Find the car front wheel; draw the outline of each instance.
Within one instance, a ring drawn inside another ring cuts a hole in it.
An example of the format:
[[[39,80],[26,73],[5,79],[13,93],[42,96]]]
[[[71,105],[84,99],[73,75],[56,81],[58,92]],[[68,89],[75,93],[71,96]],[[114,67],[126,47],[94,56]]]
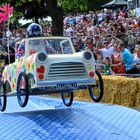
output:
[[[96,73],[95,78],[96,79],[95,84],[88,86],[88,88],[90,95],[93,100],[93,101],[98,102],[100,102],[102,100],[104,92],[104,87],[103,80],[101,74],[97,71],[95,71],[95,75]]]
[[[23,72],[19,74],[17,84],[17,94],[18,102],[21,107],[25,107],[27,105],[29,97],[29,88],[28,79],[25,73]]]

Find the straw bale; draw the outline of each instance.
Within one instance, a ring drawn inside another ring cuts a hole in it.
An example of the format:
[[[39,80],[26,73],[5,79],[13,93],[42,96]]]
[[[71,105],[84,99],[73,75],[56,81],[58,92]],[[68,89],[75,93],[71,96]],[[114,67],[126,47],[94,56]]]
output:
[[[104,86],[104,96],[102,102],[107,103],[117,104],[120,105],[128,106],[133,107],[131,106],[136,106],[140,105],[140,79],[136,78],[131,78],[120,76],[103,76]],[[88,90],[78,90],[75,95],[75,99],[84,100],[92,101],[89,95],[89,94]],[[138,84],[138,80],[139,82],[139,87]],[[136,99],[136,95],[138,96]],[[139,90],[139,94],[138,92]]]
[[[137,82],[137,85],[136,86],[138,90],[137,91],[135,94],[135,102],[134,107],[140,107],[140,79],[138,78],[136,78]]]
[[[135,98],[135,94],[137,91],[138,90],[136,85],[137,83],[137,81],[135,79],[131,78],[129,78],[121,76],[105,76],[103,77],[104,81],[104,84],[105,92],[103,100],[103,102],[109,103],[122,105],[129,106],[134,106]]]
[[[83,89],[85,90],[79,90],[74,93],[74,99],[86,101],[92,101],[92,100],[87,89]]]
[[[138,78],[130,78],[122,76],[102,76],[104,83],[104,95],[102,101],[104,103],[108,103],[121,105],[125,106],[134,107],[140,107],[140,79]],[[78,100],[91,101],[93,101],[92,100],[87,89],[83,90],[79,90],[74,92],[74,99]]]

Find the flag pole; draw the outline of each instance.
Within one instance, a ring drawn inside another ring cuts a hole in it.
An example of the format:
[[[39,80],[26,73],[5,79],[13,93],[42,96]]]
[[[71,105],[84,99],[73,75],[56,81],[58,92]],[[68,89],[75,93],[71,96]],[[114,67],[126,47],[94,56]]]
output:
[[[9,27],[10,21],[10,17],[9,15],[8,22],[8,28],[7,26],[8,30],[7,32],[8,38],[8,64],[10,64],[10,54],[9,49],[10,45],[9,40],[10,42],[9,35],[10,35],[9,32]]]
[[[10,23],[10,15],[11,15],[13,11],[13,7],[12,6],[11,8],[9,3],[7,4],[6,4],[1,7],[0,8],[1,12],[2,11],[1,17],[3,22],[4,21],[5,22],[6,20],[8,25],[7,30],[8,30],[7,33],[7,37],[8,43],[7,41],[8,53],[8,63],[10,63],[10,53],[9,55],[10,51],[9,48],[11,47],[9,45],[11,44],[9,43],[10,39],[9,37],[10,37],[9,25]],[[7,20],[8,18],[8,22]]]

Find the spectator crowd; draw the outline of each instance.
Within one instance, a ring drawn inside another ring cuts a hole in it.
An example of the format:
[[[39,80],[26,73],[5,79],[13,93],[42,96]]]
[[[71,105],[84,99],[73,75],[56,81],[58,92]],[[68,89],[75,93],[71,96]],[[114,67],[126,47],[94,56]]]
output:
[[[135,14],[135,12],[129,11],[125,8],[121,9],[115,10],[104,9],[96,12],[89,11],[89,13],[81,14],[78,13],[74,14],[68,14],[64,19],[64,36],[68,36],[71,37],[74,46],[77,52],[87,49],[90,49],[95,57],[96,61],[96,69],[103,73],[110,74],[140,74],[140,68],[139,64],[140,60],[140,19]]]
[[[63,26],[63,35],[70,37],[73,43],[74,49],[75,47],[76,52],[82,51],[86,49],[90,49],[95,57],[96,63],[96,68],[102,73],[109,74],[107,75],[114,74],[140,74],[140,19],[135,14],[135,12],[129,11],[125,8],[121,9],[115,10],[104,9],[95,12],[91,11],[87,13],[80,13],[68,14],[64,17]],[[10,47],[14,48],[16,42],[21,40],[26,37],[26,29],[24,28],[12,29],[11,31],[7,31],[1,24],[0,27],[0,52],[5,55],[7,51],[6,47],[8,43],[7,41],[7,37],[10,37],[9,42]],[[43,36],[51,36],[51,25],[47,25],[43,27]],[[14,54],[14,50],[10,48],[10,54]]]

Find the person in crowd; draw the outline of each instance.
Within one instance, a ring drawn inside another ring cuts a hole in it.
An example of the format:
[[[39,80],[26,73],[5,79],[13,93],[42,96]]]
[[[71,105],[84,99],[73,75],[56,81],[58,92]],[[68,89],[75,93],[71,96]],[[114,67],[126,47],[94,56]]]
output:
[[[97,58],[96,63],[96,70],[97,70],[102,73],[104,73],[104,65],[102,53],[100,51],[96,53]],[[98,47],[97,45],[96,47]]]
[[[121,53],[120,48],[116,47],[115,48],[115,53],[111,55],[112,62],[113,70],[116,74],[124,74],[125,72],[125,66],[123,65],[119,65],[121,62]],[[116,46],[117,46],[117,45],[116,44]]]
[[[133,53],[136,41],[132,31],[128,31],[127,42],[128,40],[127,45],[127,47],[131,53]]]
[[[103,48],[100,48],[99,51],[101,51],[103,58],[104,63],[107,56],[108,57],[110,58],[112,56],[110,55],[114,53],[114,47],[112,43],[113,42],[111,42],[107,39],[106,38],[103,42]]]
[[[108,57],[106,57],[105,60],[105,67],[104,71],[106,75],[110,75],[114,73],[111,65],[111,59]]]
[[[87,37],[86,42],[86,49],[92,50],[91,51],[93,54],[96,61],[97,59],[97,57],[95,53],[95,47],[93,43],[94,43],[93,40],[93,38],[91,37]]]
[[[81,51],[79,42],[78,38],[72,38],[72,42],[76,52],[80,52]]]
[[[126,48],[125,47],[124,43],[120,43],[119,46],[118,46],[121,52],[121,58],[122,62],[121,60],[121,65],[125,65],[126,74],[136,74],[137,72],[137,68],[134,66],[135,64],[133,57],[130,51]]]
[[[137,73],[138,74],[140,74],[140,44],[136,44],[134,52],[135,52],[133,55],[134,62],[136,63]]]
[[[15,60],[15,49],[13,47],[9,46],[8,47],[8,42],[6,41],[8,41],[6,38],[2,40],[2,47],[1,45],[3,53],[2,54],[4,61],[4,65],[7,65],[14,62]]]
[[[7,65],[11,63],[15,62],[15,49],[11,47],[9,47],[9,51],[7,47],[6,49],[5,57],[5,61],[4,65]]]
[[[136,44],[139,44],[140,42],[140,32],[137,32],[135,38],[136,36]]]

